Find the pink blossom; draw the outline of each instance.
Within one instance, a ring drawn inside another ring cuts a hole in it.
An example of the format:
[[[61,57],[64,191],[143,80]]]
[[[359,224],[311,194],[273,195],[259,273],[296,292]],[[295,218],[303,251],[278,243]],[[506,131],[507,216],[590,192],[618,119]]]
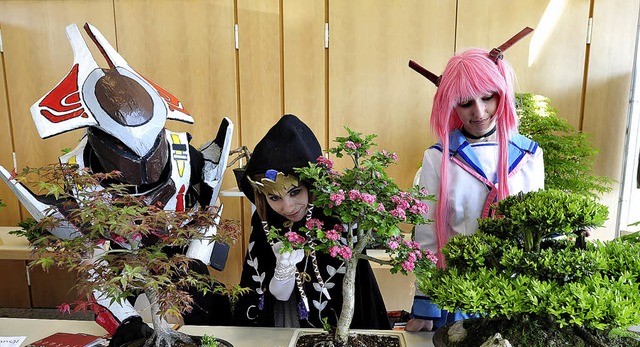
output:
[[[429,260],[435,264],[438,260],[434,253],[430,250],[429,249],[425,249],[424,251],[423,249],[423,253],[427,258]]]
[[[376,201],[376,197],[377,196],[366,193],[362,193],[361,196],[362,201],[366,202],[364,203],[372,204]]]
[[[398,242],[394,240],[386,242],[389,249],[394,250],[398,248],[400,246]]]
[[[316,160],[318,164],[322,165],[329,169],[332,169],[333,165],[333,161],[323,156],[319,156]]]
[[[356,201],[361,198],[361,193],[357,190],[351,189],[348,193],[349,198],[354,201]]]
[[[413,270],[415,266],[416,265],[412,262],[407,260],[405,260],[401,265],[404,270],[409,272]]]
[[[420,192],[420,194],[424,195],[428,195],[428,192],[426,188],[421,188],[419,192]]]
[[[417,257],[415,253],[411,252],[407,254],[407,260],[411,262],[415,262],[417,259]]]
[[[411,213],[418,214],[426,214],[428,211],[428,207],[424,202],[420,201],[416,201],[414,205],[409,208],[409,210]]]
[[[328,230],[325,234],[326,238],[330,240],[335,241],[339,239],[340,234],[335,230],[331,229],[332,230]]]
[[[383,204],[381,203],[380,203],[377,209],[375,210],[379,212],[384,212],[385,210],[385,208]]]
[[[291,231],[284,234],[286,235],[283,236],[287,237],[288,241],[294,244],[303,244],[306,240],[305,238],[298,234],[294,232]]]
[[[330,200],[335,203],[336,206],[339,206],[345,199],[344,191],[342,190],[340,190],[336,193],[334,193],[330,195]]]
[[[305,224],[305,225],[307,229],[312,230],[315,228],[320,229],[322,229],[323,225],[323,222],[318,219],[314,218],[307,220]]]
[[[340,233],[344,233],[346,231],[345,227],[341,224],[335,224],[334,226],[334,230],[335,230]]]
[[[339,252],[340,256],[346,260],[349,260],[352,256],[352,250],[347,246],[343,246],[340,250]]]
[[[357,145],[354,142],[350,141],[346,141],[345,144],[345,146],[346,148],[355,149],[353,150],[357,149]]]
[[[390,211],[393,216],[400,219],[404,221],[406,221],[406,215],[404,210],[397,208],[391,211]]]
[[[328,251],[331,256],[335,258],[338,254],[340,251],[340,247],[336,245],[329,248]]]

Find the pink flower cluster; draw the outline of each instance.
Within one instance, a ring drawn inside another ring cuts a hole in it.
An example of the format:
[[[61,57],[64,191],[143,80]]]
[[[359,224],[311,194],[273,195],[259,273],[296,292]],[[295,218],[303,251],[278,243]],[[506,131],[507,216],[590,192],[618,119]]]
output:
[[[413,214],[424,214],[428,212],[428,206],[422,201],[413,197],[410,193],[406,192],[399,192],[398,194],[391,197],[392,202],[396,203],[396,208],[391,211],[391,214],[395,217],[402,219],[404,221],[406,221],[406,210]]]
[[[284,235],[287,239],[287,240],[293,244],[302,244],[306,242],[306,239],[302,236],[292,231],[290,231],[284,234]]]
[[[339,206],[345,199],[344,191],[341,189],[336,193],[332,193],[330,196],[330,200],[337,206]]]
[[[423,256],[432,263],[436,264],[437,259],[431,250],[421,250],[418,242],[406,240],[399,236],[394,236],[386,243],[387,247],[392,251],[397,254],[396,258],[399,262],[401,268],[405,271],[410,272],[414,270],[416,265],[416,262],[423,259]]]
[[[349,260],[352,256],[352,250],[347,246],[340,246],[337,245],[333,246],[328,249],[329,253],[332,257],[336,257],[339,256],[343,258],[345,260]]]
[[[346,141],[345,143],[345,147],[351,149],[355,149],[363,147],[361,143],[355,143],[352,141]]]
[[[321,229],[322,229],[324,223],[318,219],[316,218],[312,218],[307,221],[306,221],[305,225],[308,230],[313,230],[314,228]]]
[[[362,201],[369,204],[373,204],[376,200],[376,196],[371,194],[365,193],[363,193],[357,190],[353,189],[348,192],[348,196],[350,200],[355,201],[361,200]]]
[[[318,156],[320,157],[316,158],[316,162],[320,165],[324,166],[328,169],[332,169],[333,165],[333,161],[323,156]]]
[[[397,154],[395,153],[391,153],[383,149],[381,153],[386,157],[390,158],[395,162],[397,162],[398,158]]]

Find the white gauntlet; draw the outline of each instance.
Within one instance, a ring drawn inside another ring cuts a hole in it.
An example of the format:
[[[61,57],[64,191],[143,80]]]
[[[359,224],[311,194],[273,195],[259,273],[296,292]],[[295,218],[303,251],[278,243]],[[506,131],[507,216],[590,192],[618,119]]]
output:
[[[304,257],[304,250],[295,250],[292,252],[285,252],[281,254],[279,250],[281,249],[282,243],[278,241],[272,248],[276,257],[276,266],[274,271],[274,275],[270,282],[269,289],[272,295],[277,299],[283,301],[287,301],[290,297],[295,284],[295,280],[296,264],[300,262]]]

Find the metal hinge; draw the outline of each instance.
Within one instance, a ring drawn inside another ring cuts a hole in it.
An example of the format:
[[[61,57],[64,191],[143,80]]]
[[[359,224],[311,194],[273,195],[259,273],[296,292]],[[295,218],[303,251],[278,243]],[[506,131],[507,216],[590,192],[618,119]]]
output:
[[[329,47],[329,23],[325,23],[324,37],[324,41],[325,49],[328,49]]]
[[[239,48],[239,43],[238,28],[238,24],[235,24],[234,27],[234,33],[235,49],[238,50]]]
[[[588,20],[587,37],[586,44],[589,45],[591,44],[592,32],[593,21],[593,17],[590,17]]]
[[[0,53],[3,53],[2,36],[1,28],[0,30]]]

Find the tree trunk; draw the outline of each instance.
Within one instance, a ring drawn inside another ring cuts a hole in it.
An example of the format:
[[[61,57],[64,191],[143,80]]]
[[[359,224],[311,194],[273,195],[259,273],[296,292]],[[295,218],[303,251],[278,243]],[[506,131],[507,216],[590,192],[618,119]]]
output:
[[[346,262],[346,270],[343,281],[343,300],[341,312],[337,325],[336,334],[336,338],[341,345],[346,345],[348,341],[350,325],[352,321],[354,313],[355,280],[358,257],[354,257]]]
[[[145,292],[149,300],[154,331],[154,333],[145,343],[144,347],[151,347],[152,345],[158,347],[172,347],[178,340],[189,344],[193,344],[193,342],[189,336],[183,333],[173,330],[166,321],[160,316],[160,307],[157,301],[156,292],[152,289],[146,289]]]

